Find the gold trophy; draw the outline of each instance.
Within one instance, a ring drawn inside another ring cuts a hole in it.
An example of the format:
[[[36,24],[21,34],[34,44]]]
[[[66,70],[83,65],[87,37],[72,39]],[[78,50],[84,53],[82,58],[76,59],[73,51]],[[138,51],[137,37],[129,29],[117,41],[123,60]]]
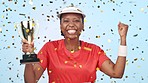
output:
[[[30,45],[32,41],[33,43],[35,38],[36,38],[39,28],[39,24],[37,23],[33,20],[29,20],[27,21],[20,21],[22,22],[17,25],[17,26],[19,34],[22,40],[26,39],[27,40]],[[34,53],[34,49],[33,52],[29,53],[31,52],[26,52],[28,53],[23,54],[23,59],[20,60],[20,63],[23,64],[31,64],[40,62],[39,58],[36,57],[38,56]]]

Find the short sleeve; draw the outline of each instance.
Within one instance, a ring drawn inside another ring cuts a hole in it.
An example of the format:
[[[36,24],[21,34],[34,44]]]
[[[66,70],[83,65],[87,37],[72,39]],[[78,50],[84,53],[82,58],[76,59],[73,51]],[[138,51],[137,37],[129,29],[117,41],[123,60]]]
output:
[[[37,57],[40,59],[40,63],[39,64],[45,69],[46,69],[49,61],[48,62],[49,57],[48,50],[47,52],[48,48],[47,50],[48,44],[47,42],[41,49],[38,53]]]
[[[105,52],[100,48],[100,49],[98,53],[99,57],[98,62],[98,67],[100,68],[102,65],[104,61],[109,60],[109,58],[107,57]]]

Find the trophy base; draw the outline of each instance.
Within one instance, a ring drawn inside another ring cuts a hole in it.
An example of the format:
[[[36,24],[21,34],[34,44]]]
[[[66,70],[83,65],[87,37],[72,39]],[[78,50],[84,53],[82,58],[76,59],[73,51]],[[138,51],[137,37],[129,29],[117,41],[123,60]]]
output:
[[[21,64],[30,64],[39,63],[40,61],[40,59],[36,57],[38,56],[35,54],[25,54],[24,56],[23,54],[23,59],[21,60],[20,61]]]

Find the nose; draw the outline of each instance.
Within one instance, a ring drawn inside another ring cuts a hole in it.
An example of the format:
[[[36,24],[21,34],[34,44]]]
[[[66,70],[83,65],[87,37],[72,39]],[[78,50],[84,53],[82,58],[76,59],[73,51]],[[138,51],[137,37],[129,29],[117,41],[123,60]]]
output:
[[[74,23],[72,22],[71,22],[67,25],[70,27],[74,27]]]

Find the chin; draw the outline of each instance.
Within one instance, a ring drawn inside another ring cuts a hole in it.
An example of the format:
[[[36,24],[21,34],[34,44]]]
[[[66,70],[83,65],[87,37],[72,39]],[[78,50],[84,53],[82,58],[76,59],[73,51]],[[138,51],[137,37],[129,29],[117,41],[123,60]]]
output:
[[[76,35],[71,35],[73,36],[69,36],[65,37],[68,38],[72,40],[75,39],[77,39],[80,38]]]

